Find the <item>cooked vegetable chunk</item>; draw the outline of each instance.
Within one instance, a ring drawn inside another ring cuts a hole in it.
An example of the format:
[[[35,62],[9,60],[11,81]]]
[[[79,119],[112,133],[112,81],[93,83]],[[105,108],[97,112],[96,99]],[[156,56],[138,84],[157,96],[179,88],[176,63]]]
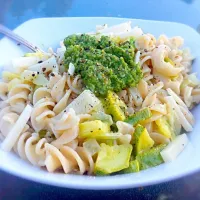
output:
[[[78,114],[85,114],[89,113],[97,107],[99,107],[101,103],[99,99],[90,91],[88,90],[84,90],[78,97],[67,106],[66,111],[69,111],[70,108],[73,108],[77,115]]]
[[[83,144],[83,146],[92,156],[97,153],[100,149],[100,145],[98,143],[95,139],[90,139],[86,140]]]
[[[105,135],[110,132],[110,126],[106,123],[101,122],[103,121],[97,120],[93,120],[95,121],[90,121],[84,122],[79,125],[79,136],[82,138],[98,138],[98,136],[102,136]]]
[[[155,122],[161,134],[170,139],[172,136],[172,129],[167,121],[165,117],[160,117],[162,118],[157,119]]]
[[[106,123],[110,125],[114,124],[113,123],[113,121],[111,115],[109,115],[101,111],[97,112],[96,111],[93,115],[92,113],[92,119],[97,120],[101,120],[101,121]]]
[[[134,133],[134,142],[136,154],[138,154],[142,152],[151,148],[154,144],[154,142],[149,135],[149,134],[146,129],[142,126],[141,125],[137,125]]]
[[[113,119],[116,121],[123,121],[125,118],[125,112],[127,107],[126,106],[122,100],[118,97],[118,95],[111,91],[109,91],[106,99],[103,100],[104,107],[106,112],[111,115],[112,115]]]
[[[130,161],[129,167],[121,171],[123,173],[130,173],[139,172],[140,171],[139,164],[138,160],[134,160]]]
[[[129,167],[129,162],[132,150],[132,145],[128,144],[121,145],[109,146],[105,144],[101,144],[101,150],[99,151],[97,159],[95,165],[95,172],[106,174],[110,174],[111,173],[116,172]]]
[[[165,147],[167,145],[163,144],[161,145],[160,145],[151,149],[148,151],[141,153],[140,154],[136,156],[136,158],[139,163],[140,169],[142,170],[153,167],[159,165],[164,162],[164,161],[160,153]]]
[[[171,132],[172,133],[171,138],[172,140],[175,139],[176,136],[180,135],[181,131],[181,126],[180,121],[179,121],[177,116],[174,110],[172,108],[169,113],[166,117],[167,117],[167,121],[169,124]]]
[[[152,114],[149,108],[146,108],[142,110],[137,112],[131,116],[126,119],[125,118],[125,122],[126,122],[134,126],[140,122],[141,122],[151,117],[152,115]]]

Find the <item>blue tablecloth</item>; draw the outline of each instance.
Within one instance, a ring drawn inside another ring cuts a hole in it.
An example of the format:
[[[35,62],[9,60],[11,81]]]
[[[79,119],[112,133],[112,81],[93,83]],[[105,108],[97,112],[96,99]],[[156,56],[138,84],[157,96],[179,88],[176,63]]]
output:
[[[52,0],[0,0],[0,22],[12,29],[25,21],[33,18],[44,17],[91,16],[123,17],[138,18],[156,20],[174,21],[184,23],[189,25],[200,32],[200,0],[117,0]],[[129,200],[134,199],[156,199],[160,200],[173,199],[200,199],[200,191],[199,187],[200,183],[200,173],[195,174],[178,180],[153,186],[136,188],[137,189],[104,191],[90,191],[74,190],[55,187],[35,183],[15,177],[0,170],[0,199],[18,199],[22,200],[33,199],[98,199],[125,199]]]

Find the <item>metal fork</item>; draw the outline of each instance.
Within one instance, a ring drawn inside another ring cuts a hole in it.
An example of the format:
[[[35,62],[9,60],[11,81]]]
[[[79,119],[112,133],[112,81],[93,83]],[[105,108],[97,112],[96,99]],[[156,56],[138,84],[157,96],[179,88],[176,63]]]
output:
[[[44,51],[35,45],[34,45],[23,38],[15,33],[11,30],[1,24],[0,25],[0,33],[1,33],[10,38],[14,40],[15,41],[16,41],[20,44],[22,44],[34,52],[39,52],[37,51],[44,53],[45,53]]]

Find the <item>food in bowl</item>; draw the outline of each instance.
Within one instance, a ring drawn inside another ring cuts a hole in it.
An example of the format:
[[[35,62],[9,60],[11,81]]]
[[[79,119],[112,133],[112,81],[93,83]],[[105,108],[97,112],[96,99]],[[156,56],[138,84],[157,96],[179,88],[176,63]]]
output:
[[[0,85],[1,108],[0,113],[0,128],[1,148],[6,151],[14,151],[21,158],[37,166],[44,167],[50,172],[60,170],[65,173],[104,175],[119,173],[134,173],[175,159],[189,142],[185,132],[193,131],[194,118],[190,110],[200,102],[200,94],[199,81],[195,73],[191,72],[193,58],[190,54],[189,50],[182,48],[184,40],[179,36],[171,38],[162,35],[157,39],[149,33],[145,33],[138,27],[131,28],[131,24],[128,22],[110,27],[106,25],[96,27],[96,31],[92,33],[71,35],[66,37],[55,53],[51,47],[47,53],[27,53],[22,57],[13,60],[13,71],[4,71]]]

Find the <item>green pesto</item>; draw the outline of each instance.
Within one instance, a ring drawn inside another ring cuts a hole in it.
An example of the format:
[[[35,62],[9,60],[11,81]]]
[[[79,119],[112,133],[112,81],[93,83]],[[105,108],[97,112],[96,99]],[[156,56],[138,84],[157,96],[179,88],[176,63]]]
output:
[[[64,39],[64,43],[66,47],[65,58],[65,65],[67,70],[70,62],[74,64],[75,68],[75,73],[80,74],[84,83],[87,88],[99,96],[106,96],[109,90],[116,92],[118,92],[127,87],[136,86],[142,77],[142,72],[140,68],[139,64],[135,64],[134,60],[135,48],[134,44],[134,40],[135,39],[131,38],[123,43],[118,43],[106,36],[102,36],[99,40],[92,36],[84,34],[79,35],[71,35]]]
[[[153,167],[159,165],[164,162],[161,155],[160,156],[160,152],[167,146],[164,144],[157,146],[153,148],[148,151],[144,152],[141,153],[136,156],[136,159],[139,163],[139,168],[142,170]]]

